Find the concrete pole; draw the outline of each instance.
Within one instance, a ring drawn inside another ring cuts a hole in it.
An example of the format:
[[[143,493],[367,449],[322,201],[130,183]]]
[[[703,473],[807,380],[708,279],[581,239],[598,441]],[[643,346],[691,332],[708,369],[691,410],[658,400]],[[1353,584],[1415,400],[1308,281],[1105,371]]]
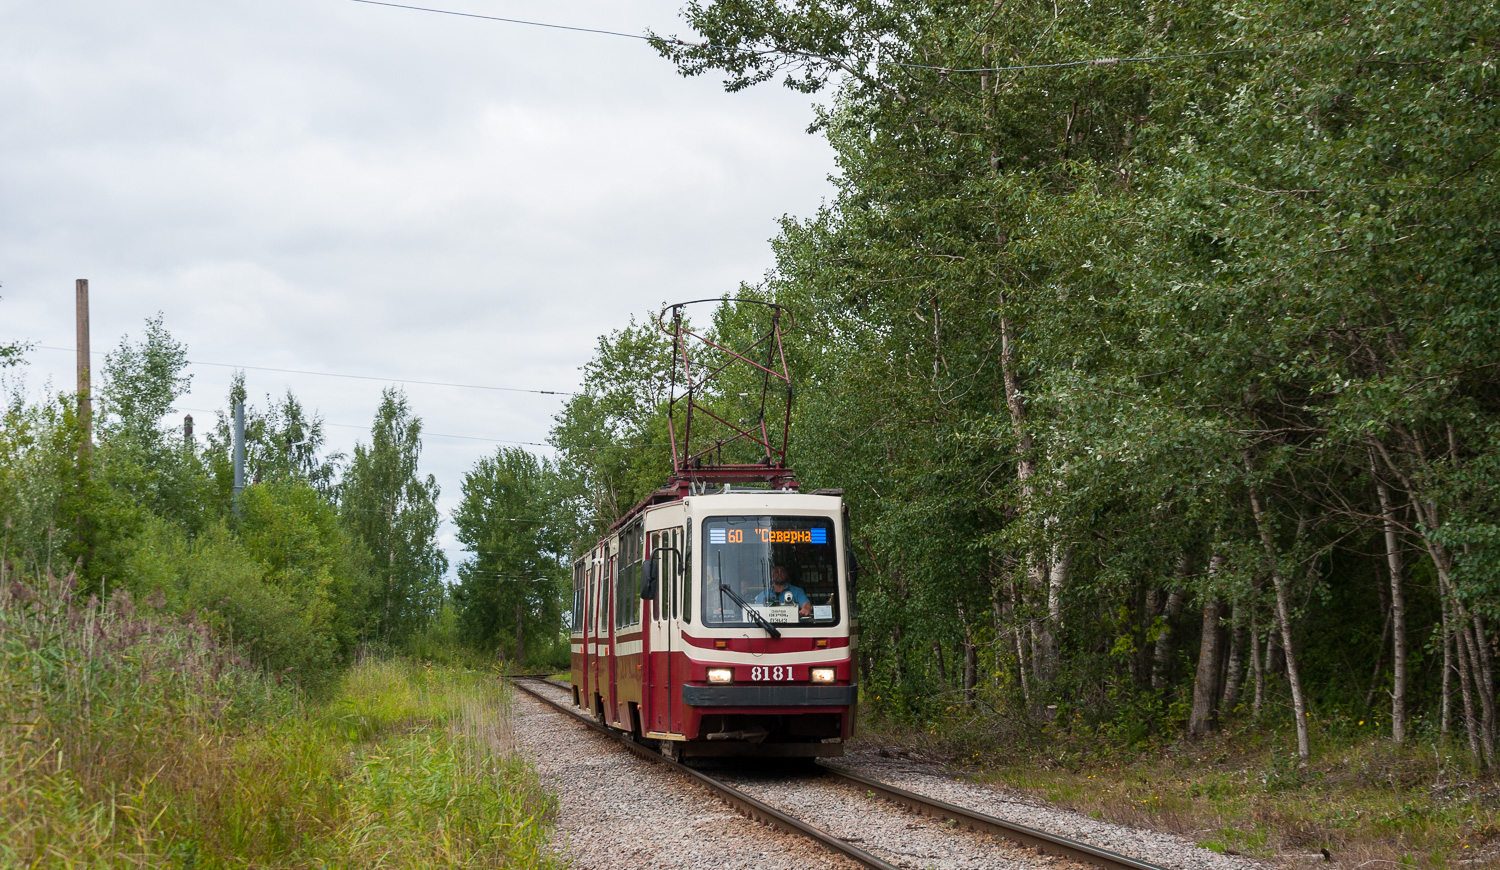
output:
[[[92,450],[91,402],[91,371],[89,305],[89,279],[76,279],[76,342],[77,374],[77,409],[79,426],[83,434],[81,450],[86,453]]]
[[[245,461],[244,404],[238,402],[234,405],[233,436],[233,509],[236,516],[239,514],[241,494],[244,487],[245,471]]]

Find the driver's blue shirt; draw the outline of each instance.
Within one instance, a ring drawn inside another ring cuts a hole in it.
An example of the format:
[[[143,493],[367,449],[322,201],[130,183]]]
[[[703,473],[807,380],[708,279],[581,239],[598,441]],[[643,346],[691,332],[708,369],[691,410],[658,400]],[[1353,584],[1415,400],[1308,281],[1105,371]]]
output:
[[[764,606],[794,604],[798,606],[810,603],[810,600],[802,589],[794,585],[788,585],[781,593],[777,593],[774,588],[767,588],[757,597],[753,603]],[[788,595],[792,596],[790,601],[786,600]]]

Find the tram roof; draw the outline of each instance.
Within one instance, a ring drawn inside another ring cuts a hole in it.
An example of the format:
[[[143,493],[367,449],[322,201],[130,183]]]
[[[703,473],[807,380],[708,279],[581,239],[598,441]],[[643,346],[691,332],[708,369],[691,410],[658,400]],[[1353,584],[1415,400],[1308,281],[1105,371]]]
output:
[[[675,479],[667,486],[654,491],[635,505],[632,509],[610,526],[609,533],[616,533],[651,507],[678,502],[692,496],[737,495],[759,495],[775,497],[790,496],[828,496],[839,497],[843,495],[843,489],[819,489],[803,493],[798,484],[787,470],[758,468],[759,473],[768,477],[767,471],[774,472],[774,479],[768,481],[765,487],[736,485],[732,482],[717,480],[711,482],[707,480]]]

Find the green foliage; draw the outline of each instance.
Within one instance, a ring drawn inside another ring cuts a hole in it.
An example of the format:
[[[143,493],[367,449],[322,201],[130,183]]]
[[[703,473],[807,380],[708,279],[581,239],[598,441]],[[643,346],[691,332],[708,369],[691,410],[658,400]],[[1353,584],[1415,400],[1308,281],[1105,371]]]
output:
[[[463,478],[461,503],[453,515],[458,539],[473,556],[458,566],[459,582],[453,592],[462,634],[472,644],[487,651],[503,646],[518,664],[524,666],[527,652],[534,658],[552,651],[563,640],[562,611],[565,596],[571,593],[571,575],[566,558],[568,542],[554,522],[553,497],[560,481],[551,463],[514,447],[499,449],[493,457],[484,457]]]
[[[594,357],[584,367],[581,387],[555,420],[550,440],[558,452],[560,522],[566,523],[573,543],[595,540],[617,519],[664,482],[672,467],[665,411],[672,380],[671,340],[651,320],[639,325],[633,318],[628,327],[600,338]]]
[[[0,516],[6,518],[0,556],[9,569],[36,576],[76,566],[80,594],[107,597],[124,589],[140,599],[159,595],[174,612],[193,612],[253,664],[310,689],[325,691],[353,658],[359,644],[377,632],[387,587],[377,584],[374,559],[358,533],[371,533],[372,525],[352,526],[329,499],[336,458],[322,455],[321,421],[289,394],[263,414],[251,410],[252,481],[243,494],[238,517],[231,516],[227,430],[209,435],[207,451],[161,424],[186,382],[182,374],[186,353],[157,318],[147,321],[144,338],[125,341],[106,357],[96,445],[86,450],[71,396],[27,403],[21,384],[13,384],[0,425]],[[434,552],[435,508],[427,504],[426,552]],[[407,521],[406,534],[421,543],[422,528]],[[236,379],[230,400],[243,400],[243,378]],[[425,615],[427,603],[399,609]],[[417,593],[433,596],[433,581]]]
[[[263,411],[249,401],[243,372],[236,372],[229,390],[226,409],[218,413],[215,428],[209,433],[207,457],[216,484],[226,499],[232,488],[233,472],[231,465],[233,408],[236,403],[245,403],[245,458],[246,480],[256,482],[284,479],[296,479],[308,482],[326,498],[333,498],[339,464],[345,457],[340,453],[327,453],[323,419],[320,414],[308,411],[290,390],[280,398],[267,397],[267,408]]]
[[[5,344],[0,344],[0,370],[22,364],[25,352],[30,349],[29,345],[21,342],[16,342]]]
[[[512,746],[508,724],[509,699],[503,686],[483,672],[368,661],[351,670],[332,699],[312,705],[217,643],[209,627],[174,617],[154,604],[139,610],[123,592],[106,605],[79,603],[59,580],[39,586],[0,576],[0,862],[6,866],[188,866],[214,868],[251,866],[560,867],[551,850],[549,819],[556,805]]]
[[[1389,579],[1376,479],[1396,495],[1390,514],[1404,562],[1408,635],[1472,638],[1476,721],[1461,726],[1495,739],[1492,627],[1498,595],[1496,421],[1500,419],[1500,264],[1495,202],[1498,14],[1492,3],[1349,8],[1315,0],[1265,0],[1250,7],[1132,2],[1060,7],[1052,4],[792,2],[690,2],[685,13],[702,42],[657,45],[687,76],[722,71],[730,91],[779,77],[796,91],[834,90],[814,121],[835,148],[837,196],[815,216],[783,222],[775,272],[740,296],[788,304],[799,317],[788,351],[798,388],[794,456],[805,484],[845,488],[858,522],[865,685],[893,715],[923,726],[961,689],[964,656],[976,658],[965,706],[1045,717],[1048,702],[1076,706],[1126,742],[1180,729],[1194,703],[1193,675],[1205,608],[1221,601],[1219,632],[1246,670],[1252,642],[1264,668],[1264,716],[1283,720],[1288,680],[1272,599],[1280,583],[1313,710],[1365,715],[1389,687]],[[1427,728],[1440,728],[1441,669],[1411,640],[1409,704]],[[1230,719],[1256,710],[1247,672]],[[1226,688],[1219,665],[1209,709]],[[737,317],[728,306],[714,320],[720,329]]]
[[[401,643],[437,613],[442,601],[442,577],[448,565],[434,538],[440,517],[435,503],[440,491],[434,477],[419,475],[421,421],[412,413],[402,392],[388,387],[376,412],[370,446],[358,444],[338,491],[340,516],[353,535],[372,554],[371,569],[375,578],[375,622],[380,639],[390,643]]]
[[[146,320],[143,339],[134,344],[127,337],[118,348],[106,355],[99,406],[99,427],[101,439],[113,443],[124,438],[143,450],[161,447],[161,421],[169,413],[174,402],[190,388],[191,376],[182,374],[187,365],[186,347],[171,337],[164,324],[163,315]]]
[[[245,489],[237,531],[247,555],[262,569],[264,585],[290,596],[302,623],[318,638],[316,658],[311,648],[304,650],[305,668],[319,667],[330,676],[339,663],[350,661],[358,642],[366,636],[373,622],[372,604],[378,591],[368,551],[359,545],[329,502],[306,480],[283,479]]]

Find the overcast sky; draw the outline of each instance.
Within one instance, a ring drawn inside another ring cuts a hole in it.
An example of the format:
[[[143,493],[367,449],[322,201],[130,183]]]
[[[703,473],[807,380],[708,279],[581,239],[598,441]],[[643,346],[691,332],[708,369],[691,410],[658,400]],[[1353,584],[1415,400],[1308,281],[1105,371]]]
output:
[[[810,98],[771,86],[726,95],[716,77],[683,79],[643,41],[492,22],[334,0],[143,0],[42,3],[0,0],[0,337],[70,350],[74,341],[74,278],[91,279],[93,350],[103,353],[158,312],[195,361],[420,380],[557,390],[573,389],[598,337],[667,302],[718,295],[766,272],[778,216],[811,214],[830,193],[831,152],[822,138],[806,135]],[[480,439],[543,442],[559,397],[409,384],[405,388],[428,433],[422,464],[442,485],[444,514],[455,505],[463,472],[498,445]],[[691,35],[678,17],[679,1],[417,0],[416,5],[610,30]],[[348,451],[365,433],[384,383],[251,370],[246,375],[254,404],[290,389],[328,420],[331,448]],[[223,403],[233,369],[194,364],[191,394],[179,404],[205,428]],[[24,375],[33,393],[47,382],[72,390],[72,353],[37,348]],[[462,557],[445,523],[442,542],[452,562]]]

